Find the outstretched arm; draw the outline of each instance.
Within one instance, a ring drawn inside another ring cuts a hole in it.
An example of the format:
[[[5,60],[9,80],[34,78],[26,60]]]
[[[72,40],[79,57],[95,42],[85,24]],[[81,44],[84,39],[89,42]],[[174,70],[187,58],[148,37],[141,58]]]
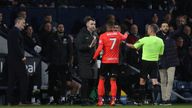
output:
[[[102,50],[103,48],[103,43],[102,36],[100,36],[99,41],[99,45],[93,57],[94,60],[96,60],[96,59]]]
[[[124,40],[126,40],[129,34],[130,33],[126,32],[123,34],[122,35],[119,31],[120,36],[121,34],[121,39]]]
[[[133,49],[138,49],[136,48],[135,47],[133,44],[127,43],[126,43],[126,47],[127,46]]]

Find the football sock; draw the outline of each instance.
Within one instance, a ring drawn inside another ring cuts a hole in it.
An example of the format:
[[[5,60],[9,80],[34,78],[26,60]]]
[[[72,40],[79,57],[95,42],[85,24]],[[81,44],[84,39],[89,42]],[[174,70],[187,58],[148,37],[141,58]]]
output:
[[[116,81],[117,80],[110,80],[111,88],[111,95],[112,97],[116,97],[117,88]]]
[[[99,79],[98,88],[98,96],[102,97],[104,95],[105,91],[104,82],[106,81],[103,79]]]

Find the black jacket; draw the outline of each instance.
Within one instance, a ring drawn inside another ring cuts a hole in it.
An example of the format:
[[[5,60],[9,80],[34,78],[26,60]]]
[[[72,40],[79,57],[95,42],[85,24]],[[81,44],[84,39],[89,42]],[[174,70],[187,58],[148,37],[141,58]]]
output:
[[[177,52],[177,48],[175,40],[171,38],[172,37],[168,34],[165,34],[161,31],[157,33],[157,37],[158,36],[163,40],[165,45],[164,52],[163,56],[160,58],[160,63],[159,61],[160,65],[160,68],[163,68],[174,67],[178,65],[179,65],[179,60]]]
[[[49,60],[50,64],[59,65],[64,65],[70,63],[72,58],[72,53],[73,55],[72,51],[73,51],[72,41],[70,37],[64,34],[64,35],[59,36],[57,33],[57,32],[55,33],[51,36],[49,37],[47,45],[48,47],[48,53],[47,51],[48,58],[48,62]]]
[[[32,35],[32,37],[27,36],[27,34],[24,34],[24,46],[25,50],[34,55],[35,56],[39,55],[35,52],[34,47],[37,45],[41,46],[40,42],[37,35],[35,34]]]
[[[82,28],[80,32],[79,32],[77,37],[76,40],[77,55],[78,57],[79,73],[82,78],[91,78],[89,79],[95,78],[96,80],[97,74],[96,64],[94,65],[89,64],[90,60],[92,60],[94,53],[96,49],[95,47],[91,48],[89,46],[91,43],[93,39],[93,35],[85,28]]]
[[[15,27],[14,27],[9,31],[8,36],[8,61],[11,60],[12,62],[16,62],[21,61],[24,56],[24,48],[23,41],[23,37],[19,29]]]

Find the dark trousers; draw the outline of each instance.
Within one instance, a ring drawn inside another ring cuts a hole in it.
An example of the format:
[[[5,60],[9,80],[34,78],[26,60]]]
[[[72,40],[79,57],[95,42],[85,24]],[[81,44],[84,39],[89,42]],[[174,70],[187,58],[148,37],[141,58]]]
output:
[[[13,63],[13,61],[9,62],[8,63],[8,93],[7,91],[8,95],[8,103],[12,104],[16,104],[18,99],[18,102],[25,103],[27,102],[27,97],[28,85],[27,72],[25,66],[25,64],[21,62]],[[16,89],[14,88],[17,88],[19,92],[15,92]],[[19,98],[16,98],[17,97]]]
[[[89,96],[91,92],[96,86],[96,79],[90,79],[82,78],[81,89],[81,100],[84,101],[89,101]]]
[[[53,96],[57,98],[60,97],[65,97],[66,93],[66,87],[67,89],[66,82],[66,76],[67,66],[65,65],[50,65],[49,68],[48,76],[49,80],[48,83],[49,81],[48,91],[50,96]]]

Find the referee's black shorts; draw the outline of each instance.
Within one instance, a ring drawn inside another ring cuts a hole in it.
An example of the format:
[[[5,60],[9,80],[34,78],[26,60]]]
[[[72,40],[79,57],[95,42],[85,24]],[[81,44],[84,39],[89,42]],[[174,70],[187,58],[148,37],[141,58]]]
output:
[[[158,62],[156,61],[148,61],[142,60],[141,69],[140,77],[144,79],[147,79],[148,74],[150,77],[150,79],[154,79],[158,78],[158,73],[159,71],[158,66]]]
[[[117,77],[118,74],[120,70],[119,69],[119,64],[111,64],[113,63],[109,64],[107,63],[103,63],[101,64],[100,75],[106,77],[104,76],[108,76],[108,73],[110,77]]]

